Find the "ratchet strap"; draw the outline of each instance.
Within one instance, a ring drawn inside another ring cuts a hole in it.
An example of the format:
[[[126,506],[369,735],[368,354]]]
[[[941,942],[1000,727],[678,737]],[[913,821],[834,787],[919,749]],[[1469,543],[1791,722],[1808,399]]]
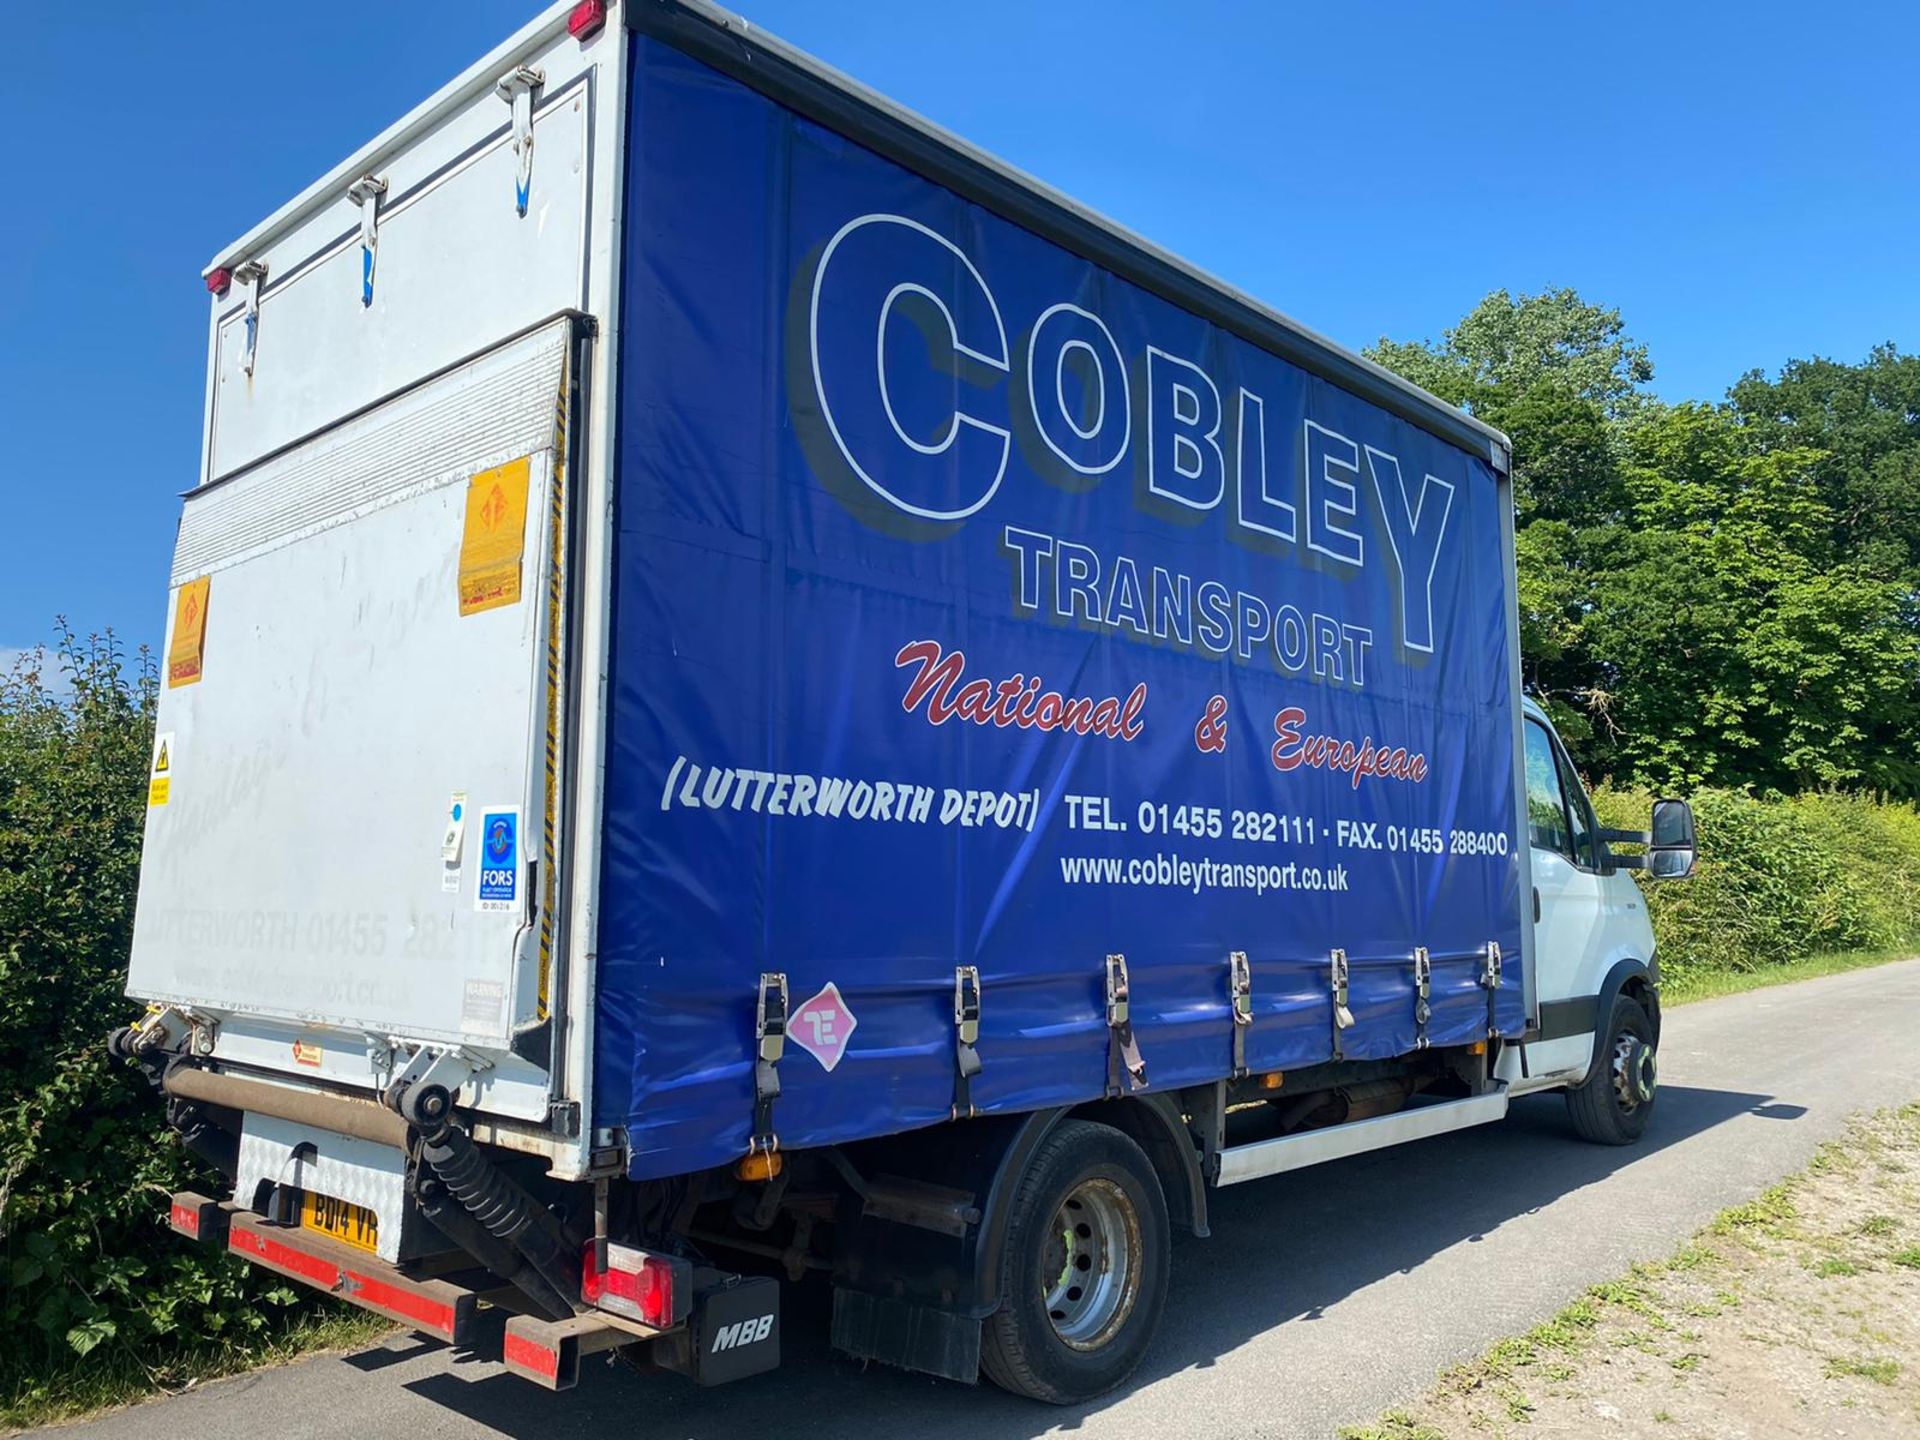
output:
[[[1253,1020],[1250,967],[1245,951],[1232,951],[1229,957],[1229,982],[1232,1011],[1232,1053],[1231,1074],[1236,1080],[1248,1074],[1245,1056],[1245,1038]]]
[[[1147,1079],[1146,1067],[1139,1048],[1130,1016],[1130,985],[1124,956],[1116,953],[1106,957],[1106,996],[1107,1022],[1110,1033],[1107,1090],[1108,1096],[1117,1096],[1146,1087]]]
[[[788,995],[787,976],[783,973],[762,973],[756,1008],[755,1112],[749,1152],[773,1153],[779,1147],[773,1123],[773,1103],[782,1093],[776,1067],[783,1055],[788,1015]]]
[[[1489,1038],[1496,1037],[1499,1033],[1496,1010],[1498,994],[1502,981],[1502,956],[1498,941],[1489,941],[1486,946],[1486,963],[1480,980],[1487,993],[1487,1033]]]
[[[1330,990],[1332,1005],[1331,1055],[1334,1060],[1344,1059],[1343,1032],[1355,1024],[1349,1004],[1350,996],[1349,967],[1347,952],[1342,948],[1335,948],[1330,953]]]
[[[970,1081],[983,1067],[977,1048],[981,1008],[981,995],[978,968],[971,965],[956,966],[954,987],[955,1069],[952,1115],[955,1119],[972,1118],[977,1112],[971,1100]]]
[[[1428,947],[1415,947],[1413,959],[1415,999],[1414,1018],[1416,1028],[1415,1049],[1428,1049],[1429,1040],[1427,1029],[1432,1014],[1430,1001],[1432,968]]]

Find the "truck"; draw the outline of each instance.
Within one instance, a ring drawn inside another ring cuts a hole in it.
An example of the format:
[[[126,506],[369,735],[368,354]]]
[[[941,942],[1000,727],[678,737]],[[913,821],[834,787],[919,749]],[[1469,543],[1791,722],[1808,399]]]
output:
[[[1578,1134],[1611,1145],[1638,1138],[1655,1108],[1661,979],[1635,880],[1690,874],[1696,841],[1685,801],[1659,801],[1644,832],[1603,830],[1550,720],[1520,686],[1511,453],[1505,436],[704,0],[568,0],[536,20],[214,258],[202,456],[177,528],[128,991],[148,1009],[110,1043],[151,1078],[179,1135],[231,1188],[172,1197],[172,1229],[562,1390],[601,1352],[714,1385],[776,1366],[785,1286],[831,1285],[831,1344],[852,1356],[1067,1404],[1121,1385],[1150,1345],[1170,1286],[1172,1233],[1205,1234],[1216,1188],[1500,1120],[1516,1095],[1561,1089]]]

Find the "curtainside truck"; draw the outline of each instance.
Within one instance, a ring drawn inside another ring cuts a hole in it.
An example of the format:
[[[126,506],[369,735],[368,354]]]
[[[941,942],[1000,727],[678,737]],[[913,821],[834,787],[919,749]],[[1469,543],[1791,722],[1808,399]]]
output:
[[[1602,830],[1548,718],[1520,693],[1509,445],[1502,435],[703,0],[588,0],[551,9],[214,259],[202,455],[178,527],[128,991],[149,1009],[111,1043],[152,1078],[179,1133],[232,1187],[173,1197],[173,1229],[459,1346],[499,1306],[506,1367],[557,1390],[604,1350],[711,1385],[778,1364],[781,1288],[814,1272],[832,1287],[831,1343],[851,1355],[1066,1403],[1121,1384],[1149,1346],[1169,1290],[1171,1233],[1205,1234],[1215,1188],[1500,1119],[1516,1094],[1559,1088],[1582,1136],[1630,1143],[1653,1110],[1661,993],[1652,933],[1633,877],[1689,874],[1695,841],[1685,802],[1661,801],[1644,833]]]

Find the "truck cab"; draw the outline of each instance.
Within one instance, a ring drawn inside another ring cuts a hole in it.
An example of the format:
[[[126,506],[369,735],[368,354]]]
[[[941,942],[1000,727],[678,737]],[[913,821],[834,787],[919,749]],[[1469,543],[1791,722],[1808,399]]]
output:
[[[1603,829],[1564,746],[1543,707],[1528,697],[1522,707],[1524,818],[1531,886],[1537,1024],[1529,1039],[1504,1051],[1499,1072],[1513,1094],[1565,1088],[1574,1122],[1585,1137],[1607,1143],[1629,1143],[1645,1129],[1656,1093],[1658,1042],[1661,1024],[1659,959],[1644,897],[1628,872],[1638,868],[1657,878],[1681,878],[1692,872],[1695,855],[1692,816],[1684,800],[1658,801],[1648,833]],[[1648,846],[1648,855],[1620,855],[1612,847],[1621,844]]]

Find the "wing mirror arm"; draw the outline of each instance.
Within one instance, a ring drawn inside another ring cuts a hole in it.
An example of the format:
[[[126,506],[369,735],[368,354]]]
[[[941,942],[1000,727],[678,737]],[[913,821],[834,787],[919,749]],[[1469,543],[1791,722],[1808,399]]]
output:
[[[1697,843],[1693,817],[1688,801],[1662,798],[1653,807],[1652,828],[1647,831],[1604,829],[1598,833],[1612,864],[1621,869],[1640,871],[1657,880],[1688,878],[1697,866]],[[1610,848],[1617,844],[1646,847],[1645,855],[1620,855]]]

